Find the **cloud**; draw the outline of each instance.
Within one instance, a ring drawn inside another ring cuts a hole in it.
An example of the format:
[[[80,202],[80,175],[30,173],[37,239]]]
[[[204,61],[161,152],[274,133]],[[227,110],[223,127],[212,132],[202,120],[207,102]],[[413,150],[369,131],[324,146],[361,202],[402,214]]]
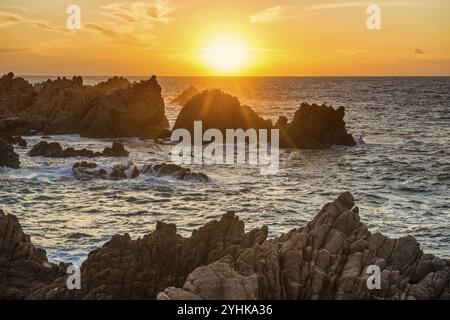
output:
[[[120,21],[131,24],[151,24],[156,22],[167,23],[175,20],[167,15],[173,10],[168,1],[160,0],[153,0],[153,2],[116,2],[101,6],[101,9],[105,10],[102,14]]]
[[[414,51],[415,54],[425,54],[425,52],[421,49],[416,48]]]
[[[24,19],[18,15],[12,13],[6,12],[0,12],[0,27],[5,26],[9,26],[9,25],[21,22]]]
[[[57,32],[70,32],[67,28],[60,26],[56,26],[47,21],[43,20],[35,20],[31,19],[15,14],[8,12],[0,12],[0,27],[8,26],[19,23],[23,23],[43,29],[48,31]]]
[[[430,1],[417,2],[416,1],[391,1],[387,2],[377,2],[376,5],[383,7],[409,7],[432,8],[445,8],[449,5],[442,2],[431,3]],[[367,7],[372,4],[374,4],[373,1],[355,1],[353,2],[329,3],[325,4],[317,5],[310,6],[305,8],[304,11],[320,11],[324,10],[345,8],[358,7]]]
[[[1,45],[0,43],[0,54],[16,53],[26,51],[26,48],[18,46]]]
[[[122,44],[140,46],[144,46],[149,44],[151,39],[154,39],[154,37],[150,35],[146,34],[145,37],[141,35],[126,31],[121,31],[117,29],[114,25],[101,24],[97,23],[88,23],[82,26],[82,30],[90,32],[95,32],[106,37],[110,39],[114,42],[118,44]]]
[[[250,17],[250,21],[253,23],[268,23],[276,21],[278,21],[286,19],[287,7],[282,6],[278,5],[279,6],[272,7],[256,13]]]

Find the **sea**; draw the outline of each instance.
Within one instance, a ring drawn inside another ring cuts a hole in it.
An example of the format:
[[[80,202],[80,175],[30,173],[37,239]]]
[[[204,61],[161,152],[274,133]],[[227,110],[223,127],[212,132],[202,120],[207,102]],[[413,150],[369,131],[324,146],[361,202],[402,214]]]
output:
[[[269,227],[269,237],[277,237],[291,229],[304,227],[326,203],[334,200],[341,192],[350,191],[355,198],[362,220],[372,232],[380,232],[390,237],[414,236],[425,251],[446,258],[450,258],[450,77],[158,77],[165,103],[167,117],[173,126],[181,107],[170,102],[191,84],[201,89],[218,88],[235,96],[263,117],[276,121],[280,115],[291,119],[302,102],[346,107],[345,119],[349,132],[365,142],[353,147],[333,147],[328,150],[280,150],[279,174],[263,177],[258,167],[249,164],[229,165],[189,165],[192,170],[206,173],[212,180],[208,183],[177,180],[171,177],[141,176],[134,180],[112,181],[99,180],[77,181],[70,174],[73,164],[83,159],[71,158],[67,159],[29,158],[26,148],[15,148],[20,157],[21,168],[17,170],[0,168],[0,208],[19,217],[25,233],[30,234],[34,244],[45,249],[51,262],[71,262],[79,266],[93,249],[100,247],[114,235],[128,233],[134,239],[154,231],[157,221],[175,223],[180,234],[187,237],[195,229],[228,212],[235,212],[245,223],[247,231],[265,225]],[[94,162],[106,167],[130,161],[138,165],[170,162],[171,145],[135,138],[102,140],[82,138],[76,135],[51,136],[50,140],[59,142],[65,147],[85,148],[101,151],[113,141],[121,141],[130,152],[130,159],[98,158]],[[24,76],[29,82],[36,83],[55,77],[45,76]],[[84,77],[84,84],[95,84],[109,77]],[[30,147],[39,142],[43,135],[25,137]],[[147,77],[126,77],[132,81],[139,81]]]

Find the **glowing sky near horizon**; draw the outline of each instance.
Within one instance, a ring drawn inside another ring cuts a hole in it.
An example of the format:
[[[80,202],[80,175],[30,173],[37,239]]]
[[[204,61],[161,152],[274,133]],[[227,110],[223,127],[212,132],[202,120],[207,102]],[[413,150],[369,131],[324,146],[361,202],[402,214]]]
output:
[[[289,1],[255,0],[240,1],[192,0],[151,0],[147,1],[97,0],[58,1],[2,0],[0,4],[0,73],[12,71],[18,74],[71,75],[216,75],[299,76],[342,75],[450,75],[450,2],[437,0],[421,1],[417,0],[405,1],[311,1],[305,0]],[[371,3],[381,6],[382,30],[371,31],[366,28],[366,8]],[[81,30],[69,31],[65,28],[67,16],[66,9],[72,3],[81,7]]]

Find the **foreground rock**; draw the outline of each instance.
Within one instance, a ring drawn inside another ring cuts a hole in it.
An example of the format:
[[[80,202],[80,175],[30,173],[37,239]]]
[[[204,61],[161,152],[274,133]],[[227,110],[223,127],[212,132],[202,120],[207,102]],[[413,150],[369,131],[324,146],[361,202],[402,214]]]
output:
[[[179,96],[172,100],[172,103],[175,103],[180,105],[181,106],[185,106],[190,99],[200,93],[195,87],[191,85],[191,86],[183,91]]]
[[[164,104],[161,94],[161,88],[154,76],[147,80],[136,83],[131,83],[123,78],[114,77],[95,86],[84,86],[82,77],[73,77],[72,79],[60,78],[33,85],[21,78],[16,78],[10,73],[0,78],[0,132],[15,133],[21,133],[44,132],[44,134],[71,134],[78,133],[83,136],[95,138],[136,137],[157,138],[168,126],[168,121],[165,115]]]
[[[0,139],[1,139],[13,145],[17,145],[21,147],[26,148],[28,144],[27,145],[27,141],[20,136],[15,136],[8,134],[2,134],[4,135],[0,135]]]
[[[347,132],[344,120],[345,112],[345,108],[341,107],[336,110],[329,106],[303,103],[300,108],[296,111],[294,118],[291,123],[288,123],[287,118],[281,116],[277,123],[276,127],[280,129],[280,146],[284,148],[300,148],[315,149],[328,148],[333,145],[355,146],[356,143],[352,135]]]
[[[13,146],[9,143],[2,139],[0,139],[0,167],[8,167],[16,169],[20,167],[19,155],[14,152],[14,150]]]
[[[147,175],[157,177],[171,177],[179,180],[199,182],[208,182],[209,180],[208,176],[203,173],[192,172],[189,168],[184,168],[174,164],[143,165],[140,169],[130,161],[126,164],[122,164],[114,166],[110,169],[102,168],[98,168],[97,164],[83,161],[75,163],[70,174],[78,180],[85,181],[96,179],[115,180],[134,179],[141,175]]]
[[[154,232],[134,241],[127,234],[115,236],[101,248],[93,251],[81,267],[81,290],[67,290],[66,285],[67,276],[61,276],[49,284],[41,281],[29,294],[29,286],[23,291],[28,299],[154,299],[293,299],[449,299],[450,262],[422,252],[418,243],[410,236],[392,240],[379,233],[372,234],[361,221],[351,193],[343,193],[335,201],[324,206],[320,213],[304,228],[295,229],[277,239],[267,240],[268,227],[245,232],[243,222],[233,214],[225,214],[219,221],[213,220],[192,233],[191,237],[184,238],[177,234],[176,225],[158,222]],[[369,290],[366,283],[369,275],[366,271],[369,265],[378,265],[381,270],[381,289]],[[4,268],[0,268],[3,281],[6,285],[1,292],[22,291],[21,287],[9,280],[11,275]],[[9,263],[11,255],[0,246],[2,263]],[[30,282],[39,277],[40,269],[33,269],[29,277]]]
[[[77,150],[71,147],[63,149],[59,143],[55,142],[48,143],[47,141],[42,141],[32,147],[33,148],[27,153],[31,157],[35,157],[42,156],[40,157],[59,158],[82,157],[127,157],[129,156],[129,152],[125,150],[124,146],[120,143],[114,142],[111,148],[105,148],[103,152],[95,152],[91,150],[85,149]]]
[[[54,264],[48,263],[45,250],[36,248],[31,242],[29,236],[23,233],[22,228],[15,216],[6,214],[0,209],[0,299],[24,299],[27,295],[31,293],[32,289],[44,285],[48,285],[56,279],[65,275],[68,264],[61,264],[58,266]]]
[[[206,90],[201,93],[191,98],[181,110],[173,129],[184,128],[188,130],[193,137],[194,131],[194,121],[201,120],[203,131],[210,129],[219,129],[224,135],[227,129],[242,129],[246,130],[250,128],[259,129],[271,129],[273,126],[270,120],[265,120],[257,115],[250,107],[241,104],[237,98],[218,90]]]

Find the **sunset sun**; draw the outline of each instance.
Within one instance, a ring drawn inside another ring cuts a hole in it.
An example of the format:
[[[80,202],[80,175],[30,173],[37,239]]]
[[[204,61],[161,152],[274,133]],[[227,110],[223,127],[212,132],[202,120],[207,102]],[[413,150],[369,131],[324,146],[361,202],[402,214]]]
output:
[[[213,40],[204,50],[203,60],[216,71],[226,73],[234,73],[238,72],[246,66],[249,62],[249,50],[245,43],[233,38],[221,38]]]

